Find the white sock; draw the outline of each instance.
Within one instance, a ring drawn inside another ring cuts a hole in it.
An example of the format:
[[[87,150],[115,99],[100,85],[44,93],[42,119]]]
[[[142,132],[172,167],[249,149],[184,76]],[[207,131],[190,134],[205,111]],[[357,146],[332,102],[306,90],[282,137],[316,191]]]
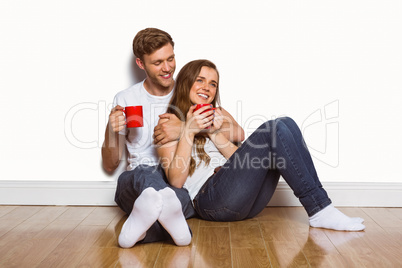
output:
[[[310,227],[314,227],[330,229],[341,231],[360,231],[365,229],[365,226],[361,222],[362,218],[351,218],[342,213],[331,204],[309,218]]]
[[[136,243],[144,238],[146,234],[146,232],[158,218],[161,212],[162,206],[162,198],[160,194],[153,188],[150,187],[145,189],[137,199],[134,204],[132,211],[127,219],[123,225],[118,240],[119,245],[124,248],[128,248],[133,247]]]
[[[182,211],[182,207],[180,202],[175,193],[172,189],[167,187],[159,191],[160,195],[161,194],[163,202],[163,207],[158,220],[161,224],[168,232],[171,236],[177,246],[186,246],[190,244],[192,239],[191,234],[189,228]]]
[[[364,219],[359,217],[349,217],[356,222],[361,223],[365,222],[364,221]]]

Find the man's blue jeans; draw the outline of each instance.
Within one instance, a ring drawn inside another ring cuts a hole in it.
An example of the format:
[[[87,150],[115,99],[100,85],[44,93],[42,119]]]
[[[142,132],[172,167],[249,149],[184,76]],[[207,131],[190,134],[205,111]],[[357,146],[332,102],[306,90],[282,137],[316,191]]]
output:
[[[182,205],[182,210],[184,215],[187,219],[195,216],[196,214],[191,202],[188,191],[183,188],[176,188],[168,184],[165,174],[161,166],[156,166],[140,165],[133,170],[124,172],[119,176],[115,196],[115,201],[120,208],[128,214],[132,211],[135,200],[136,200],[145,188],[152,187],[157,191],[168,187],[175,191],[176,194]],[[146,237],[142,241],[143,243],[167,240],[170,236],[167,231],[163,228],[159,222],[155,222],[146,233]]]
[[[193,200],[195,209],[202,219],[216,221],[235,221],[253,217],[262,211],[271,198],[277,186],[280,175],[284,178],[304,207],[310,217],[330,204],[331,201],[322,186],[317,175],[313,162],[304,141],[300,130],[294,121],[290,118],[285,117],[269,121],[260,126],[240,147],[217,173],[210,177]]]

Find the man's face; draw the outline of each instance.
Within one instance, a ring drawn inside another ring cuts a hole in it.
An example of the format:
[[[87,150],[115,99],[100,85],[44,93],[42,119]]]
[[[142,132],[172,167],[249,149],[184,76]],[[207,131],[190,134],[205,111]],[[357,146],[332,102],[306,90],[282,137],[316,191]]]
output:
[[[138,66],[146,72],[147,78],[152,85],[157,87],[168,88],[170,89],[174,83],[173,76],[176,66],[175,57],[172,45],[170,43],[155,51],[151,54],[145,54],[143,57],[143,61],[137,58],[137,62]]]

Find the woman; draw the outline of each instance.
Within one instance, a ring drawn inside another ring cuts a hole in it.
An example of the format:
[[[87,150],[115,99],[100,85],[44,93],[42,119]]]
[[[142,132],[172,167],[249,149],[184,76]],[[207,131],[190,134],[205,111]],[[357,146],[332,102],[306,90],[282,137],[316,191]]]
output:
[[[299,129],[291,118],[280,118],[263,123],[239,148],[227,140],[220,132],[222,124],[222,109],[208,110],[219,105],[219,74],[215,65],[208,60],[197,60],[189,63],[182,68],[176,79],[176,87],[168,112],[174,113],[185,122],[185,128],[179,141],[174,141],[157,149],[169,183],[173,186],[187,188],[197,213],[205,220],[218,221],[236,221],[253,217],[262,211],[272,197],[281,175],[293,190],[308,214],[310,226],[345,231],[359,231],[364,229],[363,218],[349,218],[331,205],[331,201],[320,183],[310,155],[306,147]],[[195,104],[211,104],[211,107],[204,107],[195,111]]]

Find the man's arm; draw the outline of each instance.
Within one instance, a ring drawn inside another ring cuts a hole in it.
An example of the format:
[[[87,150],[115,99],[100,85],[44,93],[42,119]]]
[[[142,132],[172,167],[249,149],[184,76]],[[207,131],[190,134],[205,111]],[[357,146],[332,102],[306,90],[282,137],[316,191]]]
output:
[[[119,106],[114,107],[111,112],[109,116],[109,121],[106,128],[105,135],[105,140],[102,147],[102,161],[103,167],[108,173],[112,173],[119,165],[122,157],[125,144],[125,136],[119,134],[119,131],[123,129],[125,124],[125,119],[123,113],[123,107]]]
[[[153,136],[154,140],[154,144],[159,145],[163,145],[171,141],[177,141],[180,137],[185,123],[179,119],[176,115],[168,113],[163,114],[159,115],[160,119],[157,125],[154,129],[154,134]]]

